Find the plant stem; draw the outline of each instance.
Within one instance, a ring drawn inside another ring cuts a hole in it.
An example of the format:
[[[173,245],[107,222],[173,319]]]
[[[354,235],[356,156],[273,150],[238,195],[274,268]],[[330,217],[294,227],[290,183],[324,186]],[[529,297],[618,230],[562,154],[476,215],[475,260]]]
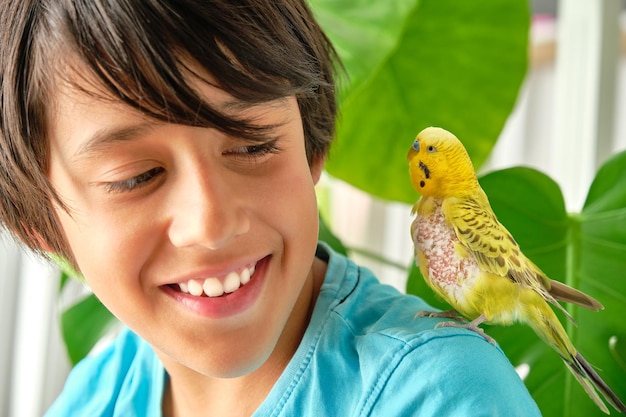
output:
[[[576,214],[569,214],[566,256],[565,284],[577,289],[579,281],[579,274],[582,251],[581,249],[580,228],[580,216]],[[571,395],[573,387],[573,376],[568,371],[565,376],[564,391],[566,397],[564,403],[563,415],[567,416],[571,415],[570,404],[571,406]],[[576,335],[576,326],[570,320],[566,320],[565,327],[567,333],[571,340],[575,343]],[[567,304],[565,308],[575,320],[577,318],[576,313],[578,309],[574,304]]]
[[[388,259],[367,249],[352,247],[345,247],[349,251],[359,255],[367,257],[382,264],[396,268],[402,271],[406,271],[409,267],[405,265],[399,263]]]

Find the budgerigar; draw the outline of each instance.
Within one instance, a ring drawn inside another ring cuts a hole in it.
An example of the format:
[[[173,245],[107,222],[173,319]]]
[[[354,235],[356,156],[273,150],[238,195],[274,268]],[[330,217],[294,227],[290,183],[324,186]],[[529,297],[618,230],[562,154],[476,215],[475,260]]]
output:
[[[407,154],[411,181],[421,197],[412,209],[415,216],[411,228],[416,260],[427,283],[433,290],[453,307],[451,311],[439,313],[419,313],[423,315],[449,317],[462,316],[471,321],[463,323],[458,321],[444,322],[439,325],[470,328],[484,336],[489,341],[493,340],[478,327],[481,323],[509,325],[515,322],[525,323],[531,326],[541,339],[557,352],[575,377],[598,407],[608,415],[609,411],[599,394],[617,410],[626,414],[626,407],[575,348],[549,304],[554,305],[571,318],[558,301],[568,302],[596,311],[604,308],[597,300],[573,288],[549,278],[523,254],[514,238],[497,219],[482,188],[479,184],[471,161],[462,143],[451,133],[441,128],[429,127],[418,134]]]

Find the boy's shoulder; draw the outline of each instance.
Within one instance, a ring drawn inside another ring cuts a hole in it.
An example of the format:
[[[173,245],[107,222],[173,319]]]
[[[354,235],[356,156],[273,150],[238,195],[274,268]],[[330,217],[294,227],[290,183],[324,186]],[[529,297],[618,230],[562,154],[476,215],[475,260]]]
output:
[[[322,309],[322,314],[327,314],[329,320],[344,328],[347,332],[360,339],[369,337],[387,339],[389,344],[407,344],[424,343],[431,338],[440,337],[442,329],[434,329],[442,318],[416,317],[416,313],[423,311],[437,311],[433,307],[417,296],[406,294],[389,285],[381,283],[369,269],[356,264],[351,260],[333,251],[326,246],[321,246],[327,254],[328,269],[316,308]],[[473,332],[460,332],[466,335],[474,335]]]
[[[68,377],[62,392],[48,411],[46,417],[74,415],[93,415],[122,416],[126,415],[143,416],[160,416],[160,406],[165,372],[160,361],[150,346],[138,336],[127,328],[122,328],[114,340],[101,351],[84,359],[75,366]]]
[[[482,416],[500,412],[504,415],[517,416],[533,416],[540,414],[523,383],[502,351],[474,332],[456,328],[434,328],[441,319],[414,316],[417,312],[434,309],[418,297],[405,294],[390,286],[381,284],[368,268],[359,267],[350,260],[325,248],[329,253],[326,279],[311,323],[318,333],[311,361],[308,365],[312,378],[302,385],[304,391],[311,391],[325,402],[345,411],[342,415],[451,416]],[[306,392],[303,397],[311,396],[311,392]]]

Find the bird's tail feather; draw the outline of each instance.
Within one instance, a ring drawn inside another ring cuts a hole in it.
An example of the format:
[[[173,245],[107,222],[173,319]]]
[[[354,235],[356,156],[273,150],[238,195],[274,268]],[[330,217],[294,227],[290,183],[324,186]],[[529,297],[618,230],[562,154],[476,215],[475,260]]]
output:
[[[626,414],[626,407],[624,404],[595,371],[593,368],[577,351],[569,339],[565,330],[552,310],[546,303],[544,306],[536,311],[535,320],[531,320],[529,323],[536,333],[562,357],[566,365],[589,396],[600,409],[608,415],[609,411],[602,398],[602,397],[614,407],[622,413]]]
[[[602,304],[594,298],[578,290],[558,281],[550,280],[550,284],[549,293],[557,300],[574,304],[593,311],[598,311],[604,309]]]
[[[598,394],[601,393],[605,400],[613,406],[617,410],[626,415],[626,406],[608,386],[579,352],[570,360],[572,361],[565,360],[565,362],[572,373],[587,393],[603,412],[610,413]]]
[[[577,380],[584,390],[598,407],[606,414],[610,414],[610,412],[606,406],[596,390],[594,383],[584,375],[580,371],[574,363],[564,360],[568,368]]]

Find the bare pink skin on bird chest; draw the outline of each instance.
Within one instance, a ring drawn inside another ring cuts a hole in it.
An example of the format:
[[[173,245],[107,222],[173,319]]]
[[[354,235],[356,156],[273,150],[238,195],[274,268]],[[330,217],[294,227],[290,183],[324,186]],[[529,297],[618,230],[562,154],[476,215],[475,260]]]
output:
[[[414,238],[418,250],[422,252],[427,261],[428,279],[443,290],[458,299],[461,295],[459,291],[473,282],[479,271],[476,261],[471,256],[462,257],[455,248],[455,244],[458,240],[454,231],[446,222],[439,203],[432,214],[428,215],[418,214],[413,228]]]

